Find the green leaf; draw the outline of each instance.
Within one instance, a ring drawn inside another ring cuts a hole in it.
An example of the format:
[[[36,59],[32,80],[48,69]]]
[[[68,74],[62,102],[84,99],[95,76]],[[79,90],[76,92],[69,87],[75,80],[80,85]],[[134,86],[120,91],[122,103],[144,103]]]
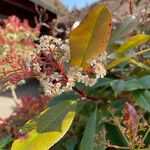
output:
[[[15,126],[21,126],[25,123],[24,122],[18,119],[12,121],[11,120],[10,125]]]
[[[148,75],[141,77],[139,80],[140,84],[142,85],[144,89],[150,89],[150,75]]]
[[[118,50],[121,45],[122,44],[116,43],[112,43],[114,44],[109,45],[110,49],[111,49],[115,51],[116,50]]]
[[[137,104],[144,109],[150,111],[150,91],[146,90],[147,91],[137,91],[133,92],[133,96],[136,102],[136,104]]]
[[[130,59],[129,62],[131,62],[131,63],[136,65],[142,68],[150,71],[150,67],[144,64],[133,59]]]
[[[0,150],[4,148],[5,146],[13,141],[13,138],[12,138],[9,136],[5,138],[0,141]]]
[[[91,113],[90,117],[87,123],[86,128],[84,132],[84,133],[80,146],[80,150],[93,150],[94,138],[96,127],[97,109],[95,109],[95,111]]]
[[[124,108],[124,107],[126,100],[124,99],[118,99],[114,101],[111,101],[109,105],[111,108],[115,108],[116,109],[115,114],[118,116],[122,116],[122,111]]]
[[[51,100],[50,101],[48,104],[49,107],[52,107],[56,105],[57,104],[62,103],[60,102],[68,100],[73,99],[71,100],[79,98],[81,96],[73,91],[69,91],[71,92],[66,92],[61,94],[61,95],[56,96]]]
[[[126,81],[122,80],[113,80],[115,81],[111,82],[111,86],[113,89],[116,95],[124,91],[133,91],[139,89],[143,89],[144,87],[139,83],[137,79],[134,79]]]
[[[150,89],[150,76],[148,75],[146,76],[145,76],[141,78],[137,79],[133,79],[125,81],[123,80],[115,80],[110,83],[112,84],[110,84],[115,93],[115,95],[116,95],[124,91],[132,91],[140,89]]]
[[[22,129],[23,132],[28,132],[28,134],[24,136],[19,138],[20,139],[15,140],[12,146],[12,150],[46,150],[53,146],[54,144],[62,138],[69,128],[72,122],[75,115],[76,107],[77,104],[76,101],[71,100],[69,101],[65,101],[56,105],[53,107],[49,108],[44,111],[38,116],[33,119],[33,120],[28,121]]]
[[[127,141],[126,141],[118,127],[109,123],[105,123],[105,128],[107,132],[107,139],[110,140],[112,145],[123,146],[128,146]]]
[[[113,80],[113,79],[105,77],[103,78],[97,79],[99,80],[95,83],[96,84],[92,86],[92,88],[96,88],[104,86],[109,86],[110,84]]]
[[[126,82],[123,80],[115,80],[110,83],[112,84],[110,84],[115,93],[115,95],[116,95],[125,90],[125,88]]]
[[[83,67],[84,71],[88,66],[89,65],[87,62],[88,60],[92,60],[98,57],[99,55],[100,54],[105,51],[110,35],[111,29],[111,15],[109,11],[105,6],[106,5],[100,5],[89,13],[77,28],[76,28],[71,32],[69,36],[69,40],[71,51],[72,58],[71,59],[71,65],[78,65],[82,67]]]
[[[120,46],[116,53],[118,57],[120,57],[124,56],[125,52],[126,52],[131,49],[137,46],[139,46],[147,42],[150,38],[150,36],[148,35],[142,34],[138,34],[140,35],[136,35],[129,38]]]
[[[104,121],[103,118],[104,116],[104,118],[109,115],[107,113],[105,108],[105,111],[101,109],[99,109],[97,113],[97,123],[96,127],[97,125],[96,130],[96,134],[100,134],[99,135],[100,140],[96,140],[95,138],[94,145],[97,145],[95,146],[94,146],[94,150],[105,150],[106,148],[106,144],[105,146],[106,140],[106,136],[101,136],[102,134],[105,130],[105,126],[103,122]]]
[[[127,35],[133,31],[137,26],[137,19],[133,16],[129,16],[125,18],[116,29],[115,31],[114,29],[114,33],[113,31],[109,44],[110,46],[115,40],[125,36],[126,35]]]
[[[137,79],[131,79],[133,80],[126,81],[125,90],[126,91],[131,91],[139,89],[143,89],[143,86],[139,83]]]
[[[95,109],[95,102],[89,102],[91,103],[89,103],[85,102],[80,104],[83,104],[82,108],[80,110],[79,114],[83,116],[89,117],[92,111],[93,112]],[[79,101],[78,104],[80,105]],[[78,107],[79,107],[79,106],[78,105]]]
[[[56,143],[52,148],[52,149],[57,150],[61,150],[63,146],[63,150],[64,150],[64,143],[66,143],[65,139],[66,140],[67,139],[63,138],[59,140],[60,141]],[[51,150],[51,148],[49,149]]]
[[[136,0],[135,4],[138,6],[141,1],[142,0]]]
[[[138,52],[132,55],[121,58],[118,59],[112,62],[105,67],[106,69],[107,70],[108,70],[122,63],[123,62],[128,61],[138,55],[149,52],[150,50],[150,49],[145,49],[145,50]]]
[[[77,137],[76,136],[72,137],[70,140],[69,138],[66,144],[67,150],[74,150],[77,140]]]
[[[106,137],[101,136],[100,140],[101,138],[101,144],[100,141],[95,141],[96,147],[94,147],[94,150],[105,150],[106,148],[105,144],[106,142]],[[100,133],[106,130],[105,129],[104,123],[102,123],[98,126],[97,130],[97,134],[98,133],[102,134]],[[101,117],[101,119],[102,119],[102,118]]]

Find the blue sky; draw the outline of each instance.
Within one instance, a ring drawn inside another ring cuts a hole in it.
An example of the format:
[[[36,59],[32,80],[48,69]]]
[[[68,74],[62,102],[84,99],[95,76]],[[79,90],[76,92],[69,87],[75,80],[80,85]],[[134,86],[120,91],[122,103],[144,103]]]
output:
[[[68,9],[70,10],[75,6],[79,9],[80,9],[91,3],[98,1],[96,0],[61,0]]]

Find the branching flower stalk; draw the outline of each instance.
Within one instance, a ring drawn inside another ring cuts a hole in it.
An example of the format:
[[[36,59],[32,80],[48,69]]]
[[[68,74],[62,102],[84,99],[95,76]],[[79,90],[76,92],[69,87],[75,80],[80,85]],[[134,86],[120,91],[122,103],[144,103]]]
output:
[[[123,137],[129,146],[129,141],[125,134],[122,132],[122,127],[120,123],[120,122],[117,117],[115,117],[111,112],[111,114],[113,118],[114,123],[119,129]]]
[[[92,86],[96,83],[98,78],[102,78],[106,75],[106,71],[104,67],[103,62],[106,57],[105,53],[101,55],[95,60],[90,60],[88,61],[89,65],[89,67],[87,71],[83,72],[81,67],[79,66],[70,66],[69,61],[70,63],[71,56],[70,52],[69,43],[66,39],[66,41],[62,41],[61,39],[57,39],[51,36],[44,36],[40,38],[40,43],[35,50],[35,54],[27,61],[25,59],[21,58],[18,56],[16,56],[16,64],[12,65],[11,63],[12,69],[10,70],[3,70],[3,79],[7,77],[7,83],[6,81],[5,85],[17,84],[23,79],[25,79],[35,77],[39,80],[44,88],[45,95],[52,96],[60,95],[61,93],[73,90],[77,92],[79,94],[87,100],[85,101],[93,101],[97,100],[97,98],[91,97],[86,94],[86,90],[82,90],[81,90],[76,87],[76,83],[80,82],[81,83],[85,85],[85,89],[86,89],[87,86]],[[8,55],[5,60],[9,63],[12,62]]]
[[[119,117],[119,119],[115,114],[115,110],[113,109],[109,109],[110,115],[111,113],[112,118],[108,121],[108,118],[105,122],[109,123],[110,124],[115,125],[119,129],[121,134],[126,142],[127,142],[128,148],[133,150],[138,148],[139,149],[145,147],[144,142],[147,137],[150,130],[146,121],[142,122],[142,118],[143,116],[138,114],[132,105],[131,105],[127,103],[124,106],[124,110],[123,117]],[[112,145],[109,140],[106,142],[106,146],[118,149],[127,149],[127,147],[123,147]],[[141,135],[140,131],[145,131],[144,136]]]

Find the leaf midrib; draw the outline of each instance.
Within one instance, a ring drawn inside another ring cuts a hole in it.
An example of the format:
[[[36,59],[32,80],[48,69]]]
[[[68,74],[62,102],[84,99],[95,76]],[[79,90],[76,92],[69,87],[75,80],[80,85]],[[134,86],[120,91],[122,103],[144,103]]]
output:
[[[73,105],[75,102],[73,101],[74,102],[70,103],[71,104],[67,106],[66,109],[65,108],[62,112],[61,110],[60,113],[59,112],[53,120],[52,118],[52,121],[50,123],[45,126],[45,127],[41,132],[43,131],[54,121],[64,112],[69,108],[69,106]]]
[[[96,25],[98,21],[97,17],[98,19],[100,15],[100,13],[105,7],[104,5],[103,7],[99,13],[99,15],[97,15],[97,16],[94,23],[94,28],[92,30],[90,38],[87,46],[86,49],[85,53],[84,53],[82,61],[80,66],[82,66],[84,62],[86,55],[88,51],[87,50],[89,49],[91,41],[92,41],[92,37],[94,36],[92,36],[94,32],[96,29],[95,30],[95,25]]]

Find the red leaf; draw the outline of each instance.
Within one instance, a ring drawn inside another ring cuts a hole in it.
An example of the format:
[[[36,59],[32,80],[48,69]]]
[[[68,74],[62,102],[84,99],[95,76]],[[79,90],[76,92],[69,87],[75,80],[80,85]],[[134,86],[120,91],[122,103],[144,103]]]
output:
[[[134,107],[128,103],[126,102],[125,106],[124,107],[125,112],[124,117],[125,125],[127,125],[129,132],[131,138],[134,138],[137,134],[137,130],[139,121],[138,117],[139,118],[137,113]]]

